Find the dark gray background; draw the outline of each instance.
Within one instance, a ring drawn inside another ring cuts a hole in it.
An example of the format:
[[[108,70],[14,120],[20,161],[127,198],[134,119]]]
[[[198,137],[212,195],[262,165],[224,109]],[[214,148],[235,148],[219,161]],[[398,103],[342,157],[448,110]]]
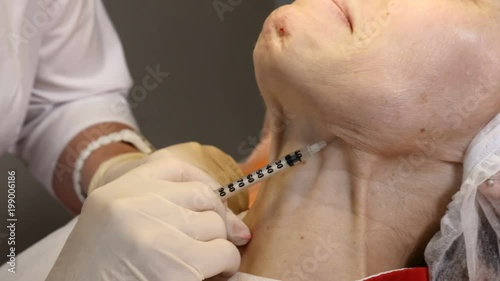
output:
[[[258,136],[263,119],[264,107],[255,82],[252,60],[252,51],[263,22],[274,6],[273,1],[258,1],[244,0],[231,11],[225,12],[222,21],[213,5],[213,0],[185,0],[181,1],[155,0],[128,1],[120,0],[104,0],[105,4],[123,43],[131,73],[137,84],[142,84],[142,80],[147,74],[146,67],[160,65],[161,70],[171,74],[157,88],[149,92],[143,101],[131,99],[137,104],[134,112],[145,136],[158,148],[181,142],[194,141],[217,146],[237,159],[248,156],[238,151],[238,146],[249,138]],[[18,253],[70,220],[72,216],[52,198],[32,178],[21,162],[14,156],[5,156],[0,159],[0,170],[5,175],[7,170],[17,169],[17,211],[18,217],[16,242]],[[5,239],[1,235],[7,233],[6,228],[0,229],[0,264],[6,261]],[[4,202],[0,211],[1,226],[5,225],[6,211]],[[1,196],[7,199],[7,185],[1,184],[0,191]],[[225,4],[231,1],[219,0]]]

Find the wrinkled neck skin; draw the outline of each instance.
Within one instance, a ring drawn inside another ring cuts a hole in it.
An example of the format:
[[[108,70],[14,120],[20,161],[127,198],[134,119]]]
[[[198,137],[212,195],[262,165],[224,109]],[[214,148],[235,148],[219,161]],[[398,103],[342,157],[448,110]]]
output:
[[[412,266],[423,266],[423,252],[427,243],[439,228],[439,223],[453,194],[459,189],[462,166],[460,162],[446,162],[431,158],[434,154],[418,159],[410,155],[403,155],[386,157],[357,150],[343,139],[332,137],[326,148],[302,165],[293,168],[268,180],[262,188],[255,204],[245,219],[253,234],[253,239],[242,251],[242,262],[240,271],[254,275],[286,281],[309,280],[356,280],[385,271]],[[271,158],[276,159],[298,148],[325,139],[325,135],[312,128],[313,121],[297,117],[275,139]]]

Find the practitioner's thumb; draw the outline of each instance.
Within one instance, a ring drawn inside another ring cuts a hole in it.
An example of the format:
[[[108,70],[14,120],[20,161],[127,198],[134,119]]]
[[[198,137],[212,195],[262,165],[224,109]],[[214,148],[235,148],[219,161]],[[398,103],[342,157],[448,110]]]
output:
[[[251,233],[247,225],[239,218],[228,208],[226,208],[226,224],[227,234],[228,240],[237,246],[241,246],[247,244],[251,238]]]

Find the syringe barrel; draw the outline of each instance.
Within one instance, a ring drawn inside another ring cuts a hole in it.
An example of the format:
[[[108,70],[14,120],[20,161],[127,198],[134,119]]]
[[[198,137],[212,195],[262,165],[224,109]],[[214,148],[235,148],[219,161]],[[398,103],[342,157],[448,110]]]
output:
[[[233,196],[239,192],[253,185],[262,181],[267,178],[279,173],[304,161],[306,159],[317,153],[319,151],[326,146],[326,142],[321,142],[305,147],[287,155],[279,160],[269,163],[268,165],[233,182],[214,190],[222,199],[227,199]]]
[[[265,179],[283,171],[298,164],[303,162],[303,156],[301,150],[298,150],[293,153],[289,154],[282,158],[276,161],[270,163],[266,166],[235,181],[219,188],[216,191],[219,196],[224,199],[230,198],[242,190],[264,180]]]

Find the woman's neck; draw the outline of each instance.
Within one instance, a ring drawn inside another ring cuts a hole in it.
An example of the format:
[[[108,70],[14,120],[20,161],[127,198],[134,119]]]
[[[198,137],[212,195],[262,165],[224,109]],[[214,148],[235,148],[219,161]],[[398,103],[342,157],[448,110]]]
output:
[[[423,261],[423,251],[427,242],[438,229],[440,220],[452,195],[459,189],[462,164],[437,161],[430,157],[416,162],[406,156],[389,159],[357,150],[339,139],[329,143],[326,148],[305,164],[271,178],[262,188],[255,204],[245,219],[253,234],[253,239],[242,251],[241,271],[255,275],[287,281],[296,280],[355,280],[388,270],[417,265]],[[307,143],[287,141],[278,149],[281,156]]]

